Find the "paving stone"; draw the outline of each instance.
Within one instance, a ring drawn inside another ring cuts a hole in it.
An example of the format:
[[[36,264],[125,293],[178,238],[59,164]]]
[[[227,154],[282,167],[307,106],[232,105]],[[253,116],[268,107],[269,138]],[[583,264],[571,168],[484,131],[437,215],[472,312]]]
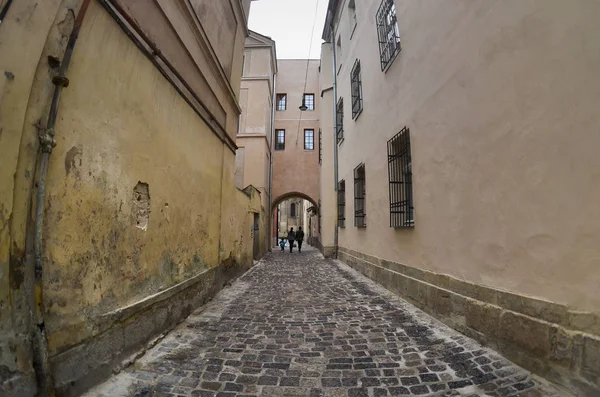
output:
[[[471,397],[487,395],[497,397],[558,397],[562,395],[550,386],[531,379],[528,373],[496,353],[453,331],[386,290],[339,262],[324,259],[308,246],[303,254],[271,252],[260,264],[220,293],[207,305],[195,312],[137,362],[99,387],[99,392],[85,397],[118,395],[140,397],[285,397],[369,397],[400,396]]]

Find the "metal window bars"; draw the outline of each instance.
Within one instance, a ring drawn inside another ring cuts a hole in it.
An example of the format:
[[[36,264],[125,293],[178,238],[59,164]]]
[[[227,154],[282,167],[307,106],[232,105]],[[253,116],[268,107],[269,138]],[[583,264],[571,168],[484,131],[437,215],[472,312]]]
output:
[[[405,126],[401,131],[387,142],[388,158],[389,192],[390,210],[390,227],[398,228],[405,227],[414,227],[414,208],[412,188],[412,166],[410,136],[410,130]]]
[[[343,125],[343,98],[340,98],[337,104],[336,109],[336,130],[337,142],[340,143],[343,139],[344,138],[343,133],[344,132]]]
[[[306,129],[305,131],[304,129],[304,150],[314,150],[314,130],[310,129]]]
[[[396,11],[395,7],[394,0],[383,0],[378,10],[376,18],[379,44],[380,54],[381,70],[384,71],[392,62],[401,50],[401,43],[397,21]]]
[[[360,61],[357,59],[355,62],[351,72],[351,85],[352,113],[352,117],[355,118],[359,114],[362,109],[362,93],[361,78],[360,74],[361,70],[360,65]]]
[[[365,199],[366,195],[365,176],[365,164],[361,164],[354,169],[354,204],[355,210],[354,223],[357,228],[366,227],[366,222]]]
[[[338,199],[337,197],[338,205],[338,227],[345,228],[345,203],[346,205],[345,198],[345,180],[341,180],[338,185]]]

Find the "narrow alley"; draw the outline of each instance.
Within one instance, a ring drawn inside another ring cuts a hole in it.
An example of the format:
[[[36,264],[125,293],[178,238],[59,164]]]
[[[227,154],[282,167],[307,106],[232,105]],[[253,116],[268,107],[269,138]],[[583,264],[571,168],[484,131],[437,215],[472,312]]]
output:
[[[535,397],[564,395],[543,381],[532,378],[528,372],[516,366],[496,353],[455,332],[340,262],[326,259],[315,249],[308,247],[302,254],[276,251],[267,255],[259,264],[216,296],[212,302],[199,309],[151,349],[133,365],[87,393],[86,397],[126,397],[166,396],[229,397],[272,396],[340,397],[418,395],[449,396],[512,396]]]

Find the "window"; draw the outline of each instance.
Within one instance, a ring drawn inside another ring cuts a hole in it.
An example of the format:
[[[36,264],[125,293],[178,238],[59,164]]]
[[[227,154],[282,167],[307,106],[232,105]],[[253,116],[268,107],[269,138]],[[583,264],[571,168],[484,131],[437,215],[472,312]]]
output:
[[[314,150],[314,130],[310,129],[305,129],[304,132],[304,149],[307,150]]]
[[[352,38],[352,34],[357,24],[356,10],[355,5],[355,0],[350,0],[348,4],[348,14],[350,26],[351,36]]]
[[[362,91],[360,71],[360,61],[356,60],[351,72],[351,84],[352,106],[352,116],[354,120],[359,114],[362,110]]]
[[[388,164],[389,186],[390,214],[390,227],[414,227],[414,210],[412,188],[412,167],[410,137],[410,132],[408,128],[404,127],[401,131],[388,141]]]
[[[276,130],[276,138],[275,150],[284,150],[285,148],[285,130],[279,129],[280,130]]]
[[[337,142],[340,143],[343,139],[343,98],[340,98],[337,104],[336,109],[336,130]]]
[[[384,70],[389,66],[401,50],[401,44],[395,8],[394,0],[383,0],[376,15],[380,53],[381,69]]]
[[[365,165],[361,164],[354,169],[354,202],[355,212],[354,223],[356,227],[366,227],[365,196],[366,198],[365,173]]]
[[[320,128],[319,130],[319,163],[321,166],[322,162],[322,132]]]
[[[287,94],[283,93],[284,94],[276,94],[276,110],[279,111],[284,111],[286,110],[287,100]]]
[[[318,231],[320,235],[321,233],[321,201],[319,198],[318,205]]]
[[[307,110],[314,110],[315,102],[315,98],[314,94],[304,94],[303,99],[303,103],[307,108]]]
[[[295,218],[296,216],[296,205],[295,203],[291,203],[290,208],[290,217]]]
[[[338,187],[338,227],[343,228],[345,228],[345,180],[343,180],[339,182]]]

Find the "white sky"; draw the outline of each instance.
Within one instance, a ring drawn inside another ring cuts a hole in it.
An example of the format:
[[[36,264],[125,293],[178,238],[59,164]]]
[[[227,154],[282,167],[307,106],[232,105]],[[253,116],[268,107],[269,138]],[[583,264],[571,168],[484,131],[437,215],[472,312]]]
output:
[[[309,47],[311,39],[311,29],[315,20],[315,10],[318,5],[312,45],[310,49],[310,59],[316,59],[320,58],[321,37],[325,19],[328,0],[258,0],[252,2],[250,10],[249,28],[263,35],[271,37],[276,42],[277,58],[282,59],[306,59],[309,55]]]

